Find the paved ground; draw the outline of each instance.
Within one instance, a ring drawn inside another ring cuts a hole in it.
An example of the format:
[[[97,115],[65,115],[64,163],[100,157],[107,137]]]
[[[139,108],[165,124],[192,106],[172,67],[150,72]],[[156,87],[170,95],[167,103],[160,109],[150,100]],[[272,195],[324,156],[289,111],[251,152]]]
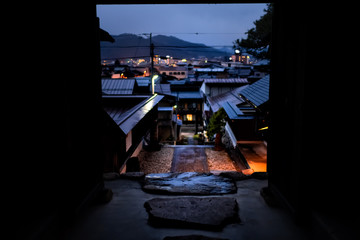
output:
[[[203,147],[197,147],[194,145],[183,145],[185,146],[176,147],[173,155],[173,159],[171,168],[171,172],[209,172],[209,167],[207,162],[207,158]]]
[[[233,223],[226,226],[220,231],[201,230],[185,228],[157,228],[153,227],[148,224],[148,215],[144,206],[145,202],[151,199],[160,197],[162,196],[143,192],[139,182],[125,179],[117,179],[117,180],[105,182],[105,186],[113,191],[113,198],[109,203],[90,207],[89,211],[75,222],[62,239],[71,240],[85,239],[90,240],[100,239],[103,240],[111,239],[134,240],[161,240],[168,236],[191,235],[199,235],[235,240],[240,240],[287,239],[296,240],[305,239],[309,239],[307,233],[303,229],[296,225],[292,219],[285,210],[277,208],[270,208],[265,202],[260,193],[261,188],[267,186],[267,180],[250,179],[236,182],[237,186],[237,193],[223,195],[226,197],[232,197],[237,200],[239,208],[238,213],[242,223]],[[181,197],[177,196],[167,196],[167,198],[172,198],[177,199]]]

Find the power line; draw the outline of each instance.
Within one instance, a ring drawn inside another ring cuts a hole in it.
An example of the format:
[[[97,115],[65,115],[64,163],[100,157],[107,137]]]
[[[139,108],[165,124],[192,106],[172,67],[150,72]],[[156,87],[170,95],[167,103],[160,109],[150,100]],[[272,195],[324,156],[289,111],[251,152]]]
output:
[[[243,33],[238,33],[240,32],[232,33],[221,33],[217,32],[213,33],[209,32],[193,32],[185,33],[187,32],[177,33],[161,33],[153,32],[153,34],[175,34],[173,35],[178,34],[185,34],[194,35],[192,34],[197,35],[230,35],[241,34],[245,34]]]
[[[220,45],[202,46],[177,46],[173,45],[165,46],[158,46],[156,45],[153,47],[158,48],[206,48],[223,47],[233,47],[233,45]],[[149,46],[101,46],[101,48],[149,48]]]

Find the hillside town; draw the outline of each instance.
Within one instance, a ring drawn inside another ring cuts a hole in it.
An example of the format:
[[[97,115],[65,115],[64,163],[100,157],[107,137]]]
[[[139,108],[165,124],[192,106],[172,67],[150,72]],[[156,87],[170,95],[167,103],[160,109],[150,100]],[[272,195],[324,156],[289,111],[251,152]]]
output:
[[[233,55],[220,58],[206,58],[176,59],[168,55],[164,57],[155,54],[153,58],[138,58],[102,60],[102,92],[104,109],[112,125],[106,146],[112,147],[111,142],[122,141],[124,146],[121,150],[110,149],[105,171],[114,172],[128,171],[131,164],[131,158],[137,157],[142,149],[159,149],[165,145],[209,145],[213,144],[221,149],[226,149],[233,162],[238,165],[240,170],[249,170],[259,172],[266,172],[266,154],[268,119],[269,111],[268,107],[270,72],[269,60],[258,60],[249,54],[236,49]],[[210,134],[212,116],[223,111],[225,115],[221,131]],[[113,135],[115,130],[120,128],[122,137]],[[121,155],[126,157],[117,158]]]

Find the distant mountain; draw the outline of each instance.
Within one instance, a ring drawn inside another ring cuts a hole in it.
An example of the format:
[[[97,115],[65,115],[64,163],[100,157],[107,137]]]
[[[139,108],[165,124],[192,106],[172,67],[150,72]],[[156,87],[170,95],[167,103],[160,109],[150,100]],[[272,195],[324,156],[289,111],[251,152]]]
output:
[[[168,55],[174,58],[196,58],[202,56],[210,58],[229,55],[225,52],[202,44],[188,42],[172,36],[157,35],[152,37],[152,41],[154,45],[154,54],[159,55],[164,57]],[[150,39],[138,35],[130,34],[121,34],[117,36],[112,36],[115,41],[114,43],[106,42],[101,42],[101,59],[131,58],[150,57]]]

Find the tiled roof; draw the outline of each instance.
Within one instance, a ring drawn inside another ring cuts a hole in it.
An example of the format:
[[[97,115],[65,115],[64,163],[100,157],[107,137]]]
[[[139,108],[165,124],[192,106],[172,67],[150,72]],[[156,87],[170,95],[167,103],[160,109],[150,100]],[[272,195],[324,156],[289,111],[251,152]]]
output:
[[[150,97],[139,96],[133,95],[128,97],[122,96],[118,96],[117,99],[122,101],[122,104],[105,104],[104,109],[107,113],[114,121],[120,128],[125,135],[133,129],[144,116],[153,109],[164,96],[158,95],[156,94]],[[110,95],[102,98],[105,99],[111,100]],[[142,101],[134,106],[134,102],[141,100]],[[114,99],[116,102],[116,95]],[[125,101],[128,104],[124,104]]]
[[[245,114],[234,104],[230,102],[225,102],[223,105],[223,107],[225,111],[230,119],[253,119],[254,117],[254,115],[251,115]]]
[[[179,97],[179,99],[202,99],[202,97],[199,91],[179,91],[177,92],[172,92],[172,95],[176,97]]]
[[[195,68],[194,71],[197,72],[224,72],[225,70],[225,68]]]
[[[218,111],[219,108],[223,107],[227,114],[230,119],[250,119],[254,117],[251,111],[255,111],[254,105],[257,107],[268,101],[269,97],[269,75],[265,76],[265,77],[250,85],[240,87],[226,93],[213,97],[208,98],[208,102],[210,103],[211,107],[214,112]],[[251,102],[250,106],[247,102]]]
[[[235,84],[240,83],[247,84],[248,82],[246,78],[227,78],[223,79],[211,78],[206,78],[208,79],[203,79],[205,84],[219,84],[217,83],[226,84]]]
[[[239,92],[243,89],[247,87],[248,86],[242,86],[228,92],[217,95],[213,97],[209,97],[208,100],[209,103],[213,112],[217,112],[223,105],[226,102],[230,102],[236,105],[241,103],[245,101],[240,97],[238,95]]]
[[[263,78],[259,80],[248,86],[239,92],[239,94],[243,96],[257,106],[259,106],[264,103],[268,101],[269,97],[269,83],[270,79],[269,75],[268,75]]]
[[[161,94],[167,95],[171,95],[171,91],[170,84],[156,84],[155,87],[155,92]]]
[[[132,95],[135,82],[135,80],[134,79],[102,79],[102,92],[106,95]]]

